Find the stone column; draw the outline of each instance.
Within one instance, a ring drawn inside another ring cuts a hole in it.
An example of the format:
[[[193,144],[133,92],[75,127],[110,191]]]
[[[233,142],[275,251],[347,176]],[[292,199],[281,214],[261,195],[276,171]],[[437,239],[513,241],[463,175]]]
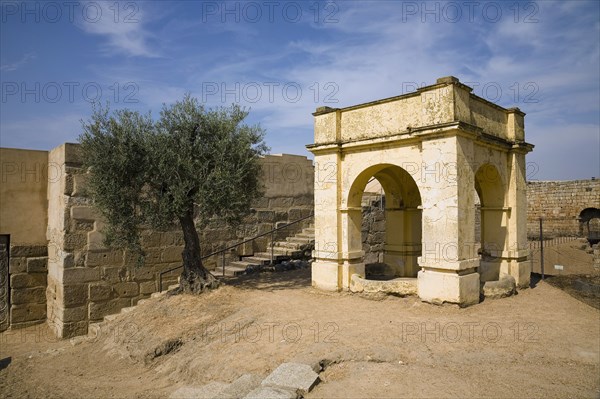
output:
[[[461,138],[453,137],[423,142],[423,158],[428,161],[419,183],[423,204],[422,255],[418,260],[422,269],[418,274],[418,295],[422,300],[433,303],[458,303],[461,307],[479,303],[480,285],[479,275],[476,270],[479,265],[479,259],[474,257],[473,251],[474,235],[473,227],[474,219],[473,173],[468,164],[468,154],[463,153],[469,145]],[[452,164],[461,172],[452,174],[447,173]]]
[[[361,227],[362,219],[362,207],[348,207],[340,209],[341,241],[341,248],[342,250],[340,260],[342,264],[341,277],[341,287],[344,291],[350,289],[351,278],[353,274],[357,274],[364,278],[365,276],[364,251],[362,251]]]
[[[340,257],[340,244],[339,239],[341,235],[340,226],[341,222],[338,213],[338,190],[337,186],[339,165],[337,152],[326,154],[315,155],[315,174],[314,191],[315,205],[314,218],[316,239],[313,254],[314,261],[312,265],[312,285],[321,289],[335,291],[341,289],[342,284],[341,267],[339,263]]]
[[[523,288],[529,287],[531,270],[531,264],[529,260],[529,251],[527,239],[527,198],[526,193],[527,187],[525,179],[525,154],[519,150],[509,152],[509,173],[507,195],[507,203],[510,209],[508,216],[508,232],[504,250],[501,255],[500,276],[508,274],[514,277],[518,287]]]
[[[525,154],[533,149],[531,145],[524,143],[524,113],[517,108],[509,108],[507,118],[507,139],[513,142],[513,147],[508,154],[506,203],[510,210],[507,219],[508,230],[504,250],[501,256],[500,276],[507,274],[514,276],[518,288],[527,288],[530,282],[531,266],[529,260],[529,249],[527,239],[527,191]]]

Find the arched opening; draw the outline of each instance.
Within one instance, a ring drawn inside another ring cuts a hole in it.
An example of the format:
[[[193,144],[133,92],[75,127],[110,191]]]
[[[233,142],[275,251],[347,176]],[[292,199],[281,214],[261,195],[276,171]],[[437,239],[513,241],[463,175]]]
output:
[[[591,246],[599,242],[600,242],[600,209],[596,208],[586,208],[579,214],[580,230],[581,234],[586,237]]]
[[[347,204],[348,214],[348,243],[347,247],[349,252],[364,251],[363,261],[367,278],[382,279],[401,277],[416,277],[419,270],[417,259],[421,254],[421,225],[422,221],[421,198],[416,183],[410,174],[400,167],[389,164],[379,164],[371,167],[362,172],[355,180],[350,189]]]
[[[505,190],[502,179],[495,166],[488,164],[484,164],[477,171],[475,175],[475,187],[476,193],[480,202],[479,211],[480,230],[479,235],[479,247],[478,251],[480,255],[480,265],[479,272],[481,277],[481,281],[493,281],[499,279],[501,260],[501,256],[504,249],[507,238],[507,212],[509,211],[505,206]]]

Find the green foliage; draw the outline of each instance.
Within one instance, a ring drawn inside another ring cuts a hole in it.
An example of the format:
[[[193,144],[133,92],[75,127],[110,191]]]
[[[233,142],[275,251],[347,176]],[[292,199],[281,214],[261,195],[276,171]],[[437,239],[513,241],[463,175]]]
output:
[[[264,131],[258,126],[249,126],[243,122],[249,113],[236,105],[207,110],[188,94],[183,99],[170,106],[164,105],[158,121],[154,121],[149,113],[145,115],[129,110],[119,110],[110,114],[108,108],[95,107],[90,120],[82,123],[83,131],[79,139],[83,154],[84,165],[89,171],[88,187],[95,204],[107,221],[106,242],[110,246],[141,251],[139,231],[146,226],[160,231],[172,228],[179,218],[191,213],[202,223],[215,216],[236,224],[250,209],[251,202],[261,194],[259,158],[269,150],[263,141]]]

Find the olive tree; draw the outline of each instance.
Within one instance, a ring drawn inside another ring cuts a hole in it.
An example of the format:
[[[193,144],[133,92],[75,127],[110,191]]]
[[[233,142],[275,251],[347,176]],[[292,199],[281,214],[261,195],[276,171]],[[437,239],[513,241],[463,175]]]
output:
[[[183,269],[180,280],[181,292],[196,293],[219,286],[219,281],[202,265],[200,241],[196,224],[217,217],[228,223],[238,222],[250,209],[251,202],[261,194],[259,158],[268,151],[263,139],[265,131],[258,125],[251,126],[245,123],[248,112],[237,105],[207,109],[189,94],[171,106],[163,105],[159,120],[154,121],[151,115],[125,109],[110,113],[108,107],[95,106],[91,118],[82,122],[83,132],[79,137],[85,168],[89,175],[88,182],[89,193],[106,222],[105,243],[111,247],[128,249],[137,252],[143,263],[143,252],[140,233],[145,228],[163,231],[179,226],[183,232],[184,244],[182,255]]]

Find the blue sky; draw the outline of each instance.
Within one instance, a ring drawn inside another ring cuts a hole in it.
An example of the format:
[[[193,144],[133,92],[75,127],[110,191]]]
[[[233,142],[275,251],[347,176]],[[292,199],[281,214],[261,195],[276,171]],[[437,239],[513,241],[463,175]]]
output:
[[[434,83],[438,77],[453,75],[474,88],[474,93],[505,107],[518,106],[526,113],[526,139],[537,146],[528,157],[528,179],[536,180],[577,179],[600,175],[600,1],[530,2],[462,2],[339,1],[147,2],[132,1],[114,2],[41,2],[1,1],[0,71],[1,75],[0,146],[48,150],[66,141],[76,141],[80,131],[80,120],[91,115],[91,100],[110,101],[112,108],[131,108],[158,114],[163,103],[172,103],[188,91],[210,106],[227,105],[237,101],[251,109],[251,122],[259,122],[267,131],[266,141],[273,153],[309,154],[304,146],[313,141],[312,112],[319,106],[342,107],[406,93],[421,85]]]

